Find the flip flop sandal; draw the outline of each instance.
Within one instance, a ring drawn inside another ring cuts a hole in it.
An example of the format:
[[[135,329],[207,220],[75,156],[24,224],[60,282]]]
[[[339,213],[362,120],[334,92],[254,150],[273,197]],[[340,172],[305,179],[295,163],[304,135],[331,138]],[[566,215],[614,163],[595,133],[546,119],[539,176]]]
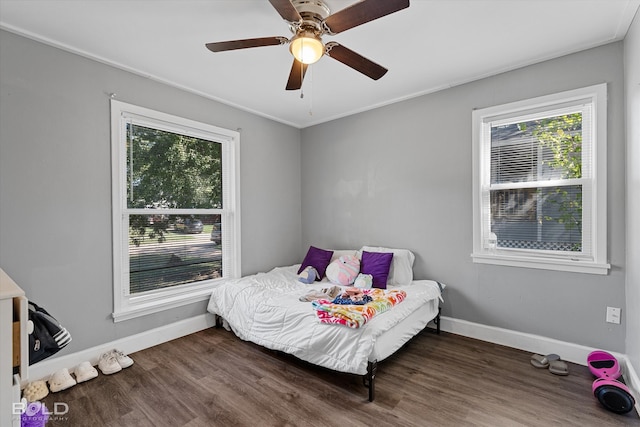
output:
[[[545,356],[537,354],[531,356],[530,361],[532,365],[537,368],[548,368],[552,361],[560,360],[560,356],[556,354],[549,354]]]
[[[568,365],[565,361],[559,360],[555,360],[550,362],[549,367],[549,371],[554,374],[557,375],[564,376],[569,375],[569,370]]]

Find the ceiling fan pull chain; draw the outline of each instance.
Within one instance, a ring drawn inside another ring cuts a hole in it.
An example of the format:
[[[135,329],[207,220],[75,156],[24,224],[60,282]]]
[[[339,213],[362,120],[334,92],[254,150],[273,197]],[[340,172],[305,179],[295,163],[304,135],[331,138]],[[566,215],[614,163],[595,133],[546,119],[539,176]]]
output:
[[[304,65],[300,67],[300,76],[301,74],[300,83],[300,99],[303,99],[304,97],[304,93],[302,85],[304,80]]]

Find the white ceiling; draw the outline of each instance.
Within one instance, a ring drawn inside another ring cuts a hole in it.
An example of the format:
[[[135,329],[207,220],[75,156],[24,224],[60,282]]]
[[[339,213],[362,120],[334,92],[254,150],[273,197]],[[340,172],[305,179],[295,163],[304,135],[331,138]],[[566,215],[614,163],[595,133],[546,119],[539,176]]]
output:
[[[291,36],[287,24],[266,0],[0,0],[0,27],[44,42],[199,94],[290,125],[301,128],[534,63],[622,39],[640,5],[640,0],[412,0],[409,8],[333,36],[324,36],[324,42],[333,40],[390,69],[385,76],[376,82],[327,56],[310,67],[301,91],[284,91],[292,60],[287,46],[273,46],[214,53],[204,47],[207,42],[270,36]],[[334,13],[352,4],[356,0],[325,0]]]

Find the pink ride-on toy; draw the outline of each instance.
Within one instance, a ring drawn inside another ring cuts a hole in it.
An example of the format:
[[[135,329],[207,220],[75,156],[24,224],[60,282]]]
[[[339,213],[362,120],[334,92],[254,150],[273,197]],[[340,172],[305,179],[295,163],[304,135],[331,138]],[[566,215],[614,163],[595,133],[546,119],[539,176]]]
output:
[[[598,378],[605,378],[616,379],[621,376],[620,368],[617,359],[607,352],[599,350],[597,350],[590,353],[587,358],[587,364],[592,374]]]
[[[597,350],[590,353],[587,358],[587,365],[594,376],[599,377],[592,383],[592,391],[594,395],[605,408],[611,411],[619,414],[623,414],[632,410],[636,402],[625,384],[617,380],[621,375],[620,367],[616,358],[611,354],[601,350]]]

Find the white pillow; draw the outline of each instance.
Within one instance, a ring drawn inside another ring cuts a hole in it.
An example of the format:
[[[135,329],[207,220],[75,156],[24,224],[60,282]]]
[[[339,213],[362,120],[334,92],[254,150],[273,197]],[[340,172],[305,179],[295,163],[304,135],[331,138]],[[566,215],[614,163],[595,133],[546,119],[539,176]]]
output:
[[[415,255],[410,251],[406,249],[396,249],[380,247],[375,247],[363,246],[359,251],[359,257],[361,258],[362,251],[373,252],[393,253],[393,256],[387,282],[387,286],[401,286],[410,284],[413,280],[413,272],[412,268],[415,260]]]

